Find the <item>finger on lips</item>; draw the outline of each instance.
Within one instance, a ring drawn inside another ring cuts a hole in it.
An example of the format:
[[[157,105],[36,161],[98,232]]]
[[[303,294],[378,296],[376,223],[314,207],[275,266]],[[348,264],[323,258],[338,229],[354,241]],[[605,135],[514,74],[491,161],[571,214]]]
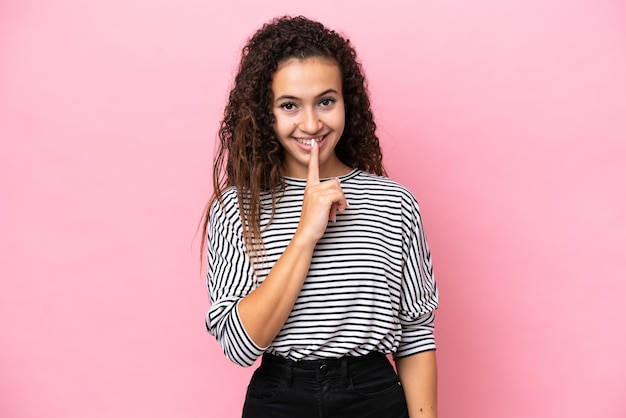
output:
[[[319,150],[318,145],[313,139],[311,146],[309,163],[308,168],[307,185],[314,185],[319,184]]]
[[[319,169],[319,145],[314,141],[312,141],[310,153],[307,177],[307,186],[315,186],[320,184]],[[336,217],[337,213],[343,213],[348,205],[347,201],[343,195],[339,179],[333,181],[324,182],[322,188],[327,190],[338,188],[341,193],[341,197],[332,204],[329,210],[329,220],[336,223]]]

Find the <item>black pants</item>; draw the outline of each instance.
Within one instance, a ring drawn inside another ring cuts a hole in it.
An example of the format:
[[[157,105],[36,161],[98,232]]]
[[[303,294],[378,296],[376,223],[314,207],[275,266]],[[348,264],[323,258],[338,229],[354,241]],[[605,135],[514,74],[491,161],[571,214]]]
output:
[[[408,418],[408,412],[403,390],[392,366],[385,356],[379,353],[373,353],[364,357],[345,357],[341,359],[296,362],[268,354],[264,355],[260,366],[254,373],[249,385],[243,410],[243,418]]]

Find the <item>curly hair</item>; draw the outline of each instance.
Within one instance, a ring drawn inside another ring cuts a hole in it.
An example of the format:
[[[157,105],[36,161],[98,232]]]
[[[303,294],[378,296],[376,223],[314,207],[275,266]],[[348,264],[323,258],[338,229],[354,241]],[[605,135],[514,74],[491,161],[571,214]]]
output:
[[[239,67],[219,131],[219,143],[213,166],[213,178],[214,192],[203,214],[203,236],[206,240],[209,217],[209,208],[216,199],[223,205],[222,194],[228,188],[234,186],[237,191],[240,214],[244,228],[244,242],[246,250],[250,256],[258,255],[263,246],[261,237],[260,218],[261,209],[260,200],[261,193],[269,192],[272,200],[272,211],[270,222],[274,215],[274,209],[284,187],[283,171],[284,151],[275,134],[273,127],[275,121],[271,106],[273,100],[272,87],[273,76],[281,63],[294,58],[301,60],[317,57],[329,59],[337,64],[341,72],[343,95],[345,107],[345,129],[335,149],[336,156],[347,166],[379,175],[386,175],[382,162],[382,155],[371,110],[365,77],[355,51],[349,40],[318,22],[300,16],[294,17],[284,16],[266,23],[248,41],[243,49]]]

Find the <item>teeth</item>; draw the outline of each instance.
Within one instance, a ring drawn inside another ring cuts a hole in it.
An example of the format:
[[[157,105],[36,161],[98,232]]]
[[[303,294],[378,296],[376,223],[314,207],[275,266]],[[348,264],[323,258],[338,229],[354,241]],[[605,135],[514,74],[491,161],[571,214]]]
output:
[[[320,138],[302,139],[296,138],[297,142],[298,142],[302,144],[312,146],[313,142],[314,141],[318,143],[322,140],[323,137],[318,137]]]

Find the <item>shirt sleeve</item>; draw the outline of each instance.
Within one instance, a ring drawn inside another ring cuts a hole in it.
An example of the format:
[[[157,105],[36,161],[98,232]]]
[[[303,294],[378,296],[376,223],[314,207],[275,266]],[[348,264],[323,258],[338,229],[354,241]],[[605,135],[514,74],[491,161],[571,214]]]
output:
[[[211,306],[206,316],[205,322],[208,332],[216,337],[226,356],[235,363],[245,367],[251,366],[255,361],[265,350],[257,345],[249,336],[242,323],[238,309],[238,303],[258,285],[253,273],[249,259],[244,249],[241,223],[235,193],[225,194],[224,199],[225,208],[221,206],[219,202],[215,201],[210,210],[207,241],[208,245],[208,267],[206,280]]]
[[[401,302],[399,319],[402,327],[402,335],[399,348],[395,355],[396,359],[435,349],[434,329],[435,311],[438,305],[438,291],[433,272],[431,257],[423,226],[418,204],[414,196],[409,192],[403,199],[403,211],[406,215],[404,217],[403,255],[404,263]]]

